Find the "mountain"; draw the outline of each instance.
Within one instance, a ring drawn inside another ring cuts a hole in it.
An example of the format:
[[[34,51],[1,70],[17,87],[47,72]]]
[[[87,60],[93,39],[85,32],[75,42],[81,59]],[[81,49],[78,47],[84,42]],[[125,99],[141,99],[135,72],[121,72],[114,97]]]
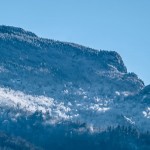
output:
[[[145,86],[143,81],[134,73],[129,73],[120,55],[114,51],[97,50],[72,43],[63,42],[41,38],[31,32],[26,31],[20,28],[5,26],[0,26],[0,104],[1,109],[0,114],[1,130],[18,136],[22,136],[28,140],[33,142],[32,137],[27,136],[25,132],[29,129],[28,134],[32,134],[34,126],[39,128],[40,134],[44,129],[47,134],[47,126],[53,126],[61,124],[78,124],[83,127],[78,127],[79,130],[85,128],[91,132],[104,131],[109,127],[130,126],[141,132],[149,131],[150,121],[150,86]]]

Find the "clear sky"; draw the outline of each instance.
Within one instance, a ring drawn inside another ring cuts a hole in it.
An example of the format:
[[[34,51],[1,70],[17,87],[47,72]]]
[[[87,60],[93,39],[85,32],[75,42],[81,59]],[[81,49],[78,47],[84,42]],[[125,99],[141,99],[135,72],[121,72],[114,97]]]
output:
[[[58,40],[72,42],[98,49],[110,50],[114,50],[118,52],[122,57],[127,67],[129,72],[135,72],[146,84],[150,84],[150,0],[27,0],[0,0],[0,24],[21,27],[27,30],[33,31],[35,33],[39,36]]]

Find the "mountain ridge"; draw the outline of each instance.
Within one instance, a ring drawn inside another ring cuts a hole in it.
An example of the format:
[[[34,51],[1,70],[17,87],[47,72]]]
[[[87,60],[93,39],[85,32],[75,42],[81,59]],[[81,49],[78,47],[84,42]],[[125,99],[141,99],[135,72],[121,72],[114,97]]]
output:
[[[66,42],[62,42],[57,40],[52,40],[40,38],[38,36],[31,32],[24,30],[21,28],[9,26],[3,26],[5,25],[1,26],[0,27],[0,33],[5,35],[6,33],[7,34],[11,36],[16,36],[17,34],[20,38],[23,34],[23,36],[27,36],[29,38],[41,39],[43,41],[49,42],[56,43],[55,45],[57,46],[58,43],[59,45],[64,44],[68,45],[72,47],[78,48],[78,49],[82,50],[86,49],[86,51],[88,51],[92,53],[94,53],[98,55],[99,53],[104,52],[107,56],[107,53],[111,53],[109,54],[113,56],[111,57],[115,57],[113,58],[117,60],[116,61],[120,62],[124,68],[123,71],[126,72],[128,72],[125,70],[127,70],[124,64],[123,63],[121,56],[116,52],[114,51],[98,50],[83,46],[78,44]],[[1,35],[1,39],[2,38],[8,38],[7,37],[7,35],[6,36],[6,37],[4,36],[2,37]]]

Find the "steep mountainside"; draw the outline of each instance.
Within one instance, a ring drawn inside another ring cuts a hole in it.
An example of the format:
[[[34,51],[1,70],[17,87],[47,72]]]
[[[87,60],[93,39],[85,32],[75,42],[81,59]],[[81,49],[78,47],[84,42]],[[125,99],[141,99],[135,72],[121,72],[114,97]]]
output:
[[[0,26],[0,105],[1,109],[0,114],[1,130],[8,131],[5,127],[6,125],[15,124],[19,124],[19,119],[26,116],[24,123],[27,122],[28,118],[37,113],[37,112],[42,113],[42,120],[43,126],[48,124],[52,125],[61,123],[65,121],[75,123],[85,124],[88,129],[93,132],[97,130],[97,128],[104,130],[110,126],[117,127],[118,125],[127,126],[132,126],[142,131],[146,131],[149,130],[150,122],[150,86],[145,87],[143,81],[139,79],[136,74],[127,72],[127,69],[120,55],[113,51],[96,50],[72,43],[63,42],[40,38],[33,33],[24,30],[20,28],[5,26]]]

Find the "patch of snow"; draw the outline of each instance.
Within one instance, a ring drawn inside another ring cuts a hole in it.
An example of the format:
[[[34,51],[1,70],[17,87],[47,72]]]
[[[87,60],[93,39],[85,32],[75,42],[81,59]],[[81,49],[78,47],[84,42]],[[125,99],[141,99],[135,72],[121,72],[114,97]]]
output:
[[[63,91],[65,93],[63,94],[68,94],[69,92],[67,89]]]
[[[125,116],[124,117],[127,121],[128,122],[133,125],[135,125],[135,123],[136,122],[132,121],[132,119]]]
[[[34,113],[36,111],[40,111],[44,114],[48,111],[49,111],[53,118],[58,120],[65,119],[65,120],[69,119],[69,116],[67,114],[67,113],[72,110],[68,107],[70,106],[65,106],[64,103],[61,102],[61,103],[58,102],[52,98],[50,98],[43,96],[35,96],[27,95],[21,92],[17,91],[9,90],[11,89],[0,88],[0,104],[4,106],[4,105],[6,106],[15,108],[24,110],[30,113]]]
[[[144,111],[143,112],[144,117],[148,118],[149,120],[150,118],[150,107],[149,107]]]

